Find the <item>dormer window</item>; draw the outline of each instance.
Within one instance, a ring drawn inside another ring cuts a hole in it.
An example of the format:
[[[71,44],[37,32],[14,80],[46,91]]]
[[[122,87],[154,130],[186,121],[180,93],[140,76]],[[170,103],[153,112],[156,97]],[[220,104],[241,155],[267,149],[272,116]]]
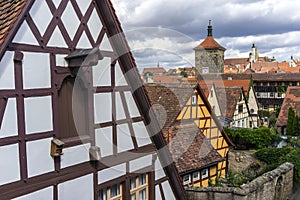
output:
[[[192,103],[191,101],[192,105],[196,105],[197,103],[197,97],[198,96],[194,95],[192,97]]]

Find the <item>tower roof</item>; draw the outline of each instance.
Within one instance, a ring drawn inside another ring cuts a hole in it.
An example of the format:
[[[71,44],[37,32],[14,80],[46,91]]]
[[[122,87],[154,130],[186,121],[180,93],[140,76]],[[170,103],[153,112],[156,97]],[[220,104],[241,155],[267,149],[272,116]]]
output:
[[[226,49],[219,44],[214,38],[212,32],[213,28],[212,30],[211,20],[209,20],[208,30],[207,28],[208,33],[206,39],[204,41],[194,48],[194,50],[199,49],[217,49],[225,51]]]

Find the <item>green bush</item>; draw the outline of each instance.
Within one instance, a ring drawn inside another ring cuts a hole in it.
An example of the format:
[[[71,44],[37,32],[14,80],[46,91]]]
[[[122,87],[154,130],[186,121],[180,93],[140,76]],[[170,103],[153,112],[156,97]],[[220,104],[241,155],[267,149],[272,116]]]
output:
[[[236,146],[237,149],[259,149],[267,147],[274,146],[281,141],[281,140],[280,136],[275,133],[276,132],[269,130],[271,129],[264,127],[260,127],[262,128],[254,129],[243,129],[233,130],[228,128],[224,128],[227,134],[232,141]]]
[[[282,156],[280,159],[280,163],[289,162],[293,163],[294,165],[294,182],[298,185],[300,182],[300,148],[293,148],[291,152],[286,155]]]
[[[294,183],[299,186],[300,180],[300,148],[297,148],[285,147],[283,148],[265,148],[258,150],[255,154],[256,158],[268,164],[265,168],[262,173],[269,171],[274,169],[285,162],[288,162],[293,163],[295,168],[294,173]]]

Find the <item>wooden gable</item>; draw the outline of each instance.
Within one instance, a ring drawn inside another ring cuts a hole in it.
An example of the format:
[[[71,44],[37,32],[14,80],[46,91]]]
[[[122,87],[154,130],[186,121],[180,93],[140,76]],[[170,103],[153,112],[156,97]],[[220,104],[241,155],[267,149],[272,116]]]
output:
[[[12,10],[16,9],[17,16],[11,20],[5,35],[1,35],[0,60],[0,158],[7,158],[8,162],[1,162],[0,195],[8,199],[17,197],[26,198],[75,199],[101,199],[103,195],[113,194],[113,189],[119,190],[120,198],[128,199],[133,194],[130,188],[131,177],[137,181],[141,178],[147,180],[141,190],[146,190],[145,197],[152,199],[186,199],[185,192],[170,155],[154,117],[133,59],[110,0],[64,0],[60,1],[52,0],[27,1],[23,0],[10,0],[8,4]],[[63,144],[62,155],[50,157],[50,149],[54,139],[59,139],[59,145]],[[5,6],[2,2],[0,9],[5,10]]]

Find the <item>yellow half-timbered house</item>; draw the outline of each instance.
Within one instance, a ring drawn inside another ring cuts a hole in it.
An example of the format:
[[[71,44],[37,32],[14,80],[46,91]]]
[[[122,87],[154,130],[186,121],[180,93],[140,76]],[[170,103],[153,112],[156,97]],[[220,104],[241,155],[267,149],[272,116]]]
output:
[[[147,92],[151,104],[160,123],[165,140],[169,143],[169,147],[174,161],[183,181],[184,185],[203,186],[208,186],[210,179],[213,183],[217,177],[225,177],[227,170],[227,156],[229,150],[233,145],[214,114],[209,103],[205,97],[199,85],[192,85],[188,84],[147,84],[144,86]],[[184,157],[185,165],[180,165]],[[176,136],[176,142],[172,139]],[[180,138],[185,142],[179,142]],[[193,155],[192,158],[188,156]],[[200,158],[202,161],[198,162]],[[190,158],[188,163],[188,158]]]

